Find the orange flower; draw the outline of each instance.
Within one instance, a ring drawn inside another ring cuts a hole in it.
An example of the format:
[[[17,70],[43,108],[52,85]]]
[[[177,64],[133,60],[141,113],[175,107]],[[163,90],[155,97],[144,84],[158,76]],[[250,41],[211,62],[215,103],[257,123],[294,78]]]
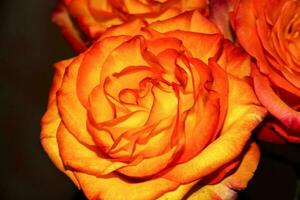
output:
[[[159,20],[162,20],[173,17],[185,11],[196,9],[206,14],[207,0],[62,0],[53,14],[53,20],[61,29],[65,37],[76,51],[83,51],[89,45],[91,41],[96,39],[109,27],[113,25],[118,25],[128,21],[131,21],[138,18],[145,19],[148,23]]]
[[[215,26],[195,10],[170,19],[149,24],[139,19],[109,29],[85,52],[74,58],[60,62],[55,65],[56,71],[49,99],[48,109],[42,120],[41,142],[44,148],[57,167],[69,176],[85,193],[89,199],[127,199],[131,200],[150,199],[182,199],[195,184],[199,189],[191,198],[201,199],[226,198],[235,196],[235,190],[244,189],[255,171],[259,156],[259,151],[255,144],[249,140],[251,132],[264,117],[265,109],[260,106],[251,87],[243,77],[250,75],[250,58],[240,50],[222,37]]]
[[[288,141],[300,143],[300,114],[299,110],[300,106],[300,42],[300,2],[293,0],[274,0],[270,1],[264,0],[260,1],[250,0],[240,0],[237,5],[233,15],[233,25],[239,42],[246,50],[250,54],[257,60],[257,66],[253,66],[253,70],[254,87],[259,100],[265,106],[272,116],[266,121],[266,125],[262,128],[261,137],[271,141],[279,137]],[[278,134],[279,136],[273,135]]]

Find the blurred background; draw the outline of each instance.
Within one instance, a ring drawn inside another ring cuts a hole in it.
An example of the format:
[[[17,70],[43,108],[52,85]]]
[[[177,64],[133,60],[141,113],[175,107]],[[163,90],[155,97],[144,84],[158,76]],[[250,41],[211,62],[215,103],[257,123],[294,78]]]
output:
[[[46,108],[49,89],[52,81],[53,71],[52,64],[60,60],[71,57],[75,54],[64,40],[57,27],[51,23],[50,16],[57,2],[56,0],[0,0],[0,68],[0,145],[0,200],[30,199],[57,200],[73,200],[86,199],[80,190],[79,192],[67,177],[55,168],[42,149],[39,141],[40,127],[40,120]],[[300,200],[300,145],[274,145],[261,143],[262,157],[258,169],[248,188],[240,194],[239,200],[263,200],[267,199],[278,200]]]

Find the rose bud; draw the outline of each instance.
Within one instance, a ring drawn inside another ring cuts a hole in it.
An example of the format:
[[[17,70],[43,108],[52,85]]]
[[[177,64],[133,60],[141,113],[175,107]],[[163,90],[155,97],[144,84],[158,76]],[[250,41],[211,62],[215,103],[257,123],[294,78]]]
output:
[[[232,15],[232,22],[238,41],[241,45],[249,54],[255,58],[257,64],[252,66],[252,73],[255,91],[260,102],[266,107],[270,114],[258,135],[261,139],[272,142],[282,142],[286,141],[296,143],[300,143],[300,60],[300,2],[292,0],[284,0],[270,1],[264,0],[260,1],[248,0],[241,0],[236,2],[237,4]]]
[[[89,46],[93,40],[97,39],[109,26],[121,24],[125,22],[140,18],[145,20],[149,23],[154,21],[167,19],[175,16],[185,11],[192,10],[198,10],[207,15],[207,0],[130,0],[61,0],[61,1],[53,13],[52,18],[54,23],[60,27],[65,38],[71,45],[76,52],[81,52]]]
[[[171,19],[150,23],[139,19],[110,28],[86,51],[74,58],[57,63],[53,84],[50,94],[48,108],[42,120],[41,142],[46,152],[59,169],[68,175],[78,187],[82,189],[88,199],[130,200],[167,199],[175,200],[188,197],[196,199],[235,199],[237,190],[244,189],[255,171],[259,158],[259,151],[255,143],[250,140],[251,132],[263,119],[266,111],[259,103],[251,86],[245,78],[250,75],[251,62],[249,56],[222,37],[217,28],[197,11],[185,13]]]

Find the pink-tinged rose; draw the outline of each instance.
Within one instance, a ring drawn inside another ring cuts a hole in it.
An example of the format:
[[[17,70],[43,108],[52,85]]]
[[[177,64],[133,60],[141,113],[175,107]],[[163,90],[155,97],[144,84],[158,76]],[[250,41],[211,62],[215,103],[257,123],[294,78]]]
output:
[[[46,152],[59,169],[68,175],[78,187],[82,189],[89,199],[121,200],[181,199],[195,186],[198,190],[188,198],[193,199],[235,199],[237,190],[243,190],[255,171],[259,158],[259,151],[255,143],[249,140],[252,131],[263,119],[266,111],[259,103],[252,88],[245,77],[250,75],[251,67],[250,57],[221,36],[216,26],[196,11],[185,13],[171,19],[150,23],[139,19],[107,29],[97,41],[86,51],[74,58],[57,63],[53,84],[49,97],[48,109],[42,120],[41,142]]]
[[[216,24],[222,33],[223,33],[224,37],[233,41],[234,39],[234,35],[232,32],[231,24],[230,23],[232,12],[233,11],[238,0],[210,0],[209,7],[209,19]]]
[[[137,19],[141,19],[145,20],[149,23],[159,20],[164,20],[175,16],[185,11],[193,10],[197,10],[207,15],[207,0],[61,0],[52,17],[54,23],[56,23],[61,29],[64,36],[76,51],[81,52],[87,48],[93,40],[97,39],[108,27]]]
[[[275,134],[279,134],[285,141],[300,143],[300,114],[299,110],[300,104],[300,2],[293,0],[240,0],[235,7],[234,13],[232,15],[232,22],[238,41],[241,45],[249,54],[255,58],[257,64],[252,66],[252,76],[254,80],[254,88],[259,100],[267,109],[271,116],[266,122],[266,126],[262,130],[263,132],[259,134],[262,138],[267,139],[269,134],[269,140],[276,142],[276,138]]]

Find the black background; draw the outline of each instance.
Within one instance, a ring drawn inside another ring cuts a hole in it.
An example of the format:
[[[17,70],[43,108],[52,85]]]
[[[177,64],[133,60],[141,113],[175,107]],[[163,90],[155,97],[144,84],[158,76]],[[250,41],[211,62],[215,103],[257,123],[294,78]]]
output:
[[[50,15],[56,4],[56,0],[1,0],[0,5],[0,107],[0,180],[0,200],[30,199],[57,200],[66,200],[85,199],[83,194],[79,191],[75,187],[67,177],[55,168],[42,149],[39,141],[40,127],[40,120],[46,108],[48,93],[51,84],[53,73],[52,64],[60,60],[76,55],[64,40],[56,26],[51,23]],[[262,157],[259,167],[247,190],[241,193],[239,200],[263,200],[267,199],[280,200],[299,200],[300,193],[296,199],[296,192],[300,187],[297,183],[297,179],[299,179],[300,151],[299,145],[274,145],[261,143]]]

